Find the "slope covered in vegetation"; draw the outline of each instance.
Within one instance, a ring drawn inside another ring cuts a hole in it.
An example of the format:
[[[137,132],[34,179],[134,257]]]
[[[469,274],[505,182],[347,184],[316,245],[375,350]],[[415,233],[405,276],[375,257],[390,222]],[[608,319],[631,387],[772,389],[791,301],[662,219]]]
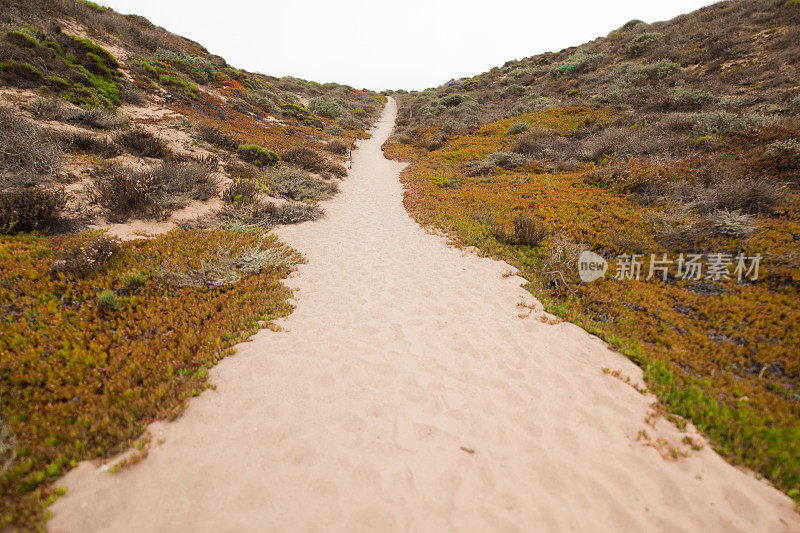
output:
[[[109,456],[132,445],[150,421],[178,414],[186,398],[204,389],[206,371],[253,331],[290,312],[289,291],[280,283],[300,257],[266,233],[274,226],[311,220],[324,214],[317,202],[336,193],[338,180],[345,178],[348,151],[376,118],[386,98],[374,92],[292,78],[276,78],[234,68],[196,43],[170,33],[135,15],[123,15],[88,1],[0,0],[0,528],[38,529],[55,494],[50,483],[81,460]],[[159,234],[144,240],[137,232]]]
[[[782,0],[722,2],[672,20],[653,24],[633,20],[607,36],[577,47],[510,62],[485,73],[419,92],[396,92],[400,105],[398,128],[385,146],[386,154],[413,162],[403,175],[407,207],[420,221],[447,231],[455,241],[512,262],[529,281],[528,289],[545,303],[545,308],[599,335],[642,366],[650,388],[673,414],[693,421],[729,460],[751,466],[797,500],[800,489],[800,269],[800,2]],[[591,250],[610,262],[605,278],[588,284],[579,282],[577,259],[583,250]]]

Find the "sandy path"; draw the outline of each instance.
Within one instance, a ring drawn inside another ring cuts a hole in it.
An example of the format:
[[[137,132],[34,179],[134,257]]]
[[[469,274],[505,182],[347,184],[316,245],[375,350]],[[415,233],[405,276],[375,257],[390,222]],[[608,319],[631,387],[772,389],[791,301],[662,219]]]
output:
[[[113,475],[85,462],[63,479],[69,492],[53,506],[52,531],[423,530],[631,530],[798,531],[800,522],[788,497],[727,464],[707,447],[675,462],[664,460],[656,449],[636,440],[640,430],[678,444],[683,435],[663,421],[656,432],[644,423],[651,400],[601,370],[604,366],[640,380],[638,368],[577,327],[569,324],[547,325],[534,315],[520,319],[517,301],[536,303],[515,277],[503,277],[509,266],[451,248],[412,222],[401,205],[400,164],[383,159],[380,148],[394,124],[395,104],[390,102],[372,139],[361,143],[342,193],[327,205],[327,219],[279,230],[280,236],[309,257],[289,281],[296,289],[297,309],[283,324],[285,332],[262,331],[211,372],[217,389],[200,395],[177,422],[152,425],[153,447],[147,460]]]

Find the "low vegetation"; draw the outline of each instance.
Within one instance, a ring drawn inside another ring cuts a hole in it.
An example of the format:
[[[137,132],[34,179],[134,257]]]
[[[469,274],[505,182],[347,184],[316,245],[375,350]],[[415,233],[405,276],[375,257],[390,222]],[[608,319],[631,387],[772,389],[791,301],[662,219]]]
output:
[[[33,185],[46,182],[54,177],[59,168],[61,160],[61,155],[59,147],[39,126],[16,115],[10,107],[0,105],[0,187]]]
[[[216,194],[218,187],[218,181],[208,166],[200,164],[184,164],[164,162],[152,169],[143,171],[136,171],[127,167],[113,166],[95,176],[89,191],[90,201],[103,209],[108,220],[112,222],[124,222],[131,218],[144,218],[163,219],[175,209],[186,206],[190,200],[207,200]]]
[[[13,234],[21,232],[47,232],[58,229],[66,224],[63,215],[67,202],[67,194],[61,189],[36,186],[11,188],[0,191],[0,234]]]
[[[278,154],[271,150],[257,145],[249,144],[242,144],[237,148],[237,152],[240,158],[245,161],[259,167],[268,167],[277,165],[279,159]]]
[[[301,170],[283,167],[268,171],[260,178],[260,183],[267,187],[270,192],[279,197],[294,200],[323,200],[331,197],[339,190],[335,182],[324,181],[313,177]]]
[[[169,152],[167,145],[164,141],[145,129],[141,128],[134,128],[118,134],[114,137],[114,141],[120,146],[134,155],[141,157],[162,159],[167,156]]]
[[[280,158],[287,163],[308,171],[317,173],[324,176],[331,175],[338,177],[344,177],[347,173],[346,169],[340,165],[332,162],[317,152],[308,148],[296,148],[283,152]]]

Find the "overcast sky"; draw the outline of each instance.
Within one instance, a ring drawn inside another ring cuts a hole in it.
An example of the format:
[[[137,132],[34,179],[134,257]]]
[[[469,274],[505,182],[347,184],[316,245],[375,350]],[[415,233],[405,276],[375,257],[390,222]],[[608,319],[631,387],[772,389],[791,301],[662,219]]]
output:
[[[646,1],[549,0],[545,2],[533,1],[486,0],[482,2],[442,0],[326,0],[245,1],[241,0],[99,0],[120,13],[136,13],[173,32],[195,40],[237,67],[276,76],[291,75],[320,82],[332,81],[369,89],[421,89],[439,85],[451,79],[478,74],[509,60],[578,45],[608,33],[634,18],[650,22],[665,20],[715,2],[698,0]]]

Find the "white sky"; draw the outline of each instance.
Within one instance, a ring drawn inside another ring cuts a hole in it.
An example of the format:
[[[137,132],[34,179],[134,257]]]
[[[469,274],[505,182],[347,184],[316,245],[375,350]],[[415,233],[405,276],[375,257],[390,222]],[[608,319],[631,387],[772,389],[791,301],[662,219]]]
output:
[[[640,1],[555,0],[518,2],[507,0],[475,2],[447,0],[284,0],[263,2],[236,0],[99,0],[120,13],[136,13],[173,32],[195,40],[237,67],[276,76],[291,75],[320,82],[332,81],[372,89],[421,89],[439,85],[453,78],[475,75],[511,60],[578,45],[608,33],[633,18],[651,22],[665,20],[715,2],[702,0]]]

